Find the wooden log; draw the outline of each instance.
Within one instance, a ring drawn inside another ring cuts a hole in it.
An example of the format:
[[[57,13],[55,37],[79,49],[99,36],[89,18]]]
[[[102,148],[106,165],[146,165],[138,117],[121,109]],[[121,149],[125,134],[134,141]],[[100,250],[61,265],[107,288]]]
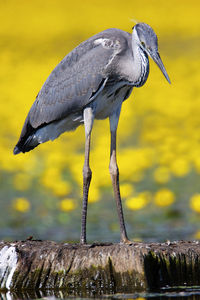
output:
[[[65,296],[70,294],[77,295],[123,293],[129,293],[157,289],[165,286],[200,285],[200,248],[199,241],[189,242],[180,241],[178,242],[156,243],[133,243],[132,245],[114,244],[97,244],[85,245],[61,243],[57,243],[50,241],[37,241],[28,240],[10,243],[6,242],[0,242],[0,289],[14,291],[43,291],[52,289],[65,291]]]

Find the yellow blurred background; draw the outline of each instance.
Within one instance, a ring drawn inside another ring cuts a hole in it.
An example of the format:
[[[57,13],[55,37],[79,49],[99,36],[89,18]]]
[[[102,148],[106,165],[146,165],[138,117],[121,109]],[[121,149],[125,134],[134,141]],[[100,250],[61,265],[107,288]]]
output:
[[[2,209],[0,213],[1,238],[24,237],[28,234],[61,240],[70,238],[78,240],[81,205],[83,155],[84,151],[84,130],[81,126],[74,132],[63,134],[58,140],[41,145],[29,153],[13,156],[12,151],[18,139],[24,120],[38,92],[49,74],[67,53],[84,40],[97,33],[108,28],[115,27],[130,32],[135,20],[148,23],[158,35],[159,50],[172,83],[169,85],[155,64],[151,60],[149,78],[144,87],[134,90],[130,98],[123,104],[118,133],[118,162],[120,171],[121,189],[129,233],[132,239],[141,239],[149,237],[149,227],[153,238],[158,240],[165,238],[200,238],[200,157],[200,24],[200,2],[195,0],[187,1],[172,0],[114,1],[104,1],[28,0],[0,0],[0,63],[1,67],[0,92],[0,202]],[[93,176],[89,198],[89,237],[99,239],[105,237],[112,240],[118,239],[118,225],[108,168],[109,160],[109,127],[108,120],[95,122],[92,137],[91,165]],[[174,236],[167,236],[172,227],[174,232]]]

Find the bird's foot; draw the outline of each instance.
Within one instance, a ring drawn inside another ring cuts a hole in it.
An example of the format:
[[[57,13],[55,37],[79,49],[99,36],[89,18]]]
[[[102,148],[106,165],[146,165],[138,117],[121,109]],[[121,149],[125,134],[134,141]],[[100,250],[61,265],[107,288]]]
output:
[[[122,238],[120,242],[122,244],[129,245],[133,245],[133,241],[131,241],[126,237],[124,238]]]
[[[81,237],[80,239],[80,243],[79,244],[83,246],[87,245],[87,242],[85,237]]]

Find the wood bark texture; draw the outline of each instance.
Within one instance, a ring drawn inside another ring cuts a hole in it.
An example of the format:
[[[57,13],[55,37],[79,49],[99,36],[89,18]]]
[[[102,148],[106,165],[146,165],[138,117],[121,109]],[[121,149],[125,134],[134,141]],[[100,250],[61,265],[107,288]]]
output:
[[[155,243],[133,243],[132,245],[116,244],[102,244],[96,243],[89,245],[85,245],[61,243],[57,243],[50,241],[43,241],[28,240],[9,243],[4,241],[0,242],[0,287],[1,291],[9,290],[13,292],[28,291],[45,291],[49,290],[64,291],[65,295],[90,295],[99,294],[128,293],[159,289],[165,286],[181,286],[185,285],[189,286],[200,285],[200,246],[199,241],[189,242],[179,241],[179,242]]]

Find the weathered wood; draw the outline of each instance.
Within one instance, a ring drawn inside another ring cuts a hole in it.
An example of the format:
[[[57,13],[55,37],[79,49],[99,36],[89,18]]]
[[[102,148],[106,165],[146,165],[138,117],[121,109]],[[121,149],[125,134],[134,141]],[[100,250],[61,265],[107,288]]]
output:
[[[200,245],[198,241],[192,242],[183,242],[183,241],[167,243],[134,243],[133,245],[111,244],[99,244],[85,245],[57,243],[49,241],[36,241],[29,240],[10,243],[1,241],[0,243],[0,286],[1,290],[19,291],[39,290],[44,291],[49,289],[62,290],[69,294],[77,295],[126,292],[127,293],[156,289],[167,285],[171,286],[192,285],[200,285]]]

